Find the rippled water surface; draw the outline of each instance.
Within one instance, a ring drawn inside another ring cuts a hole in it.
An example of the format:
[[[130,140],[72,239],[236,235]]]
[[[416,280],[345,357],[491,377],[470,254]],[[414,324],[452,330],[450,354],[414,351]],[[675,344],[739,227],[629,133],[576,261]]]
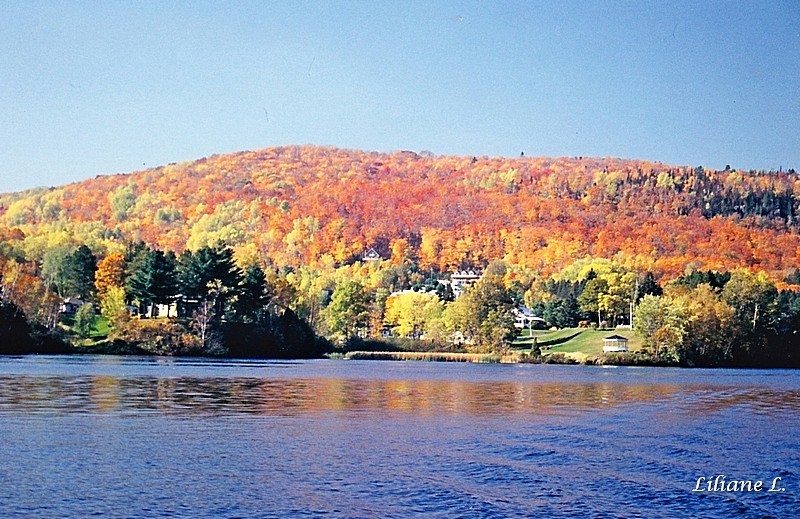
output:
[[[296,362],[234,361],[126,357],[33,356],[0,358],[0,517],[322,517],[797,517],[800,506],[800,372],[778,370],[696,370],[324,360]],[[721,474],[728,480],[765,481],[762,492],[693,492],[699,477],[711,478]],[[783,491],[767,492],[774,480]]]

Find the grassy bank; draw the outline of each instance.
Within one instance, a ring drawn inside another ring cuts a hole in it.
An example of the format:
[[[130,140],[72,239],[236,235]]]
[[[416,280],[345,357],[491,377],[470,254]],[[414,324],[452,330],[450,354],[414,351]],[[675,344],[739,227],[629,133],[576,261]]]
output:
[[[506,355],[470,353],[445,351],[429,351],[439,345],[405,339],[402,343],[383,340],[361,341],[330,356],[347,360],[377,360],[494,363],[536,362],[573,364],[577,363],[600,364],[637,364],[641,361],[636,353],[641,349],[641,340],[630,330],[597,330],[585,328],[568,328],[570,329],[533,331],[529,336],[526,330],[514,343]],[[628,338],[630,353],[603,353],[603,338],[616,334]],[[542,353],[542,358],[528,356],[535,340]],[[359,345],[368,347],[368,349],[354,349]]]
[[[512,347],[518,351],[528,351],[534,343],[534,337],[544,357],[560,353],[579,362],[584,362],[588,359],[595,359],[607,356],[603,351],[603,338],[613,335],[618,335],[628,339],[628,346],[631,353],[641,350],[642,346],[641,340],[633,331],[625,329],[597,330],[588,328],[569,328],[553,331],[548,330],[542,331],[533,331],[532,336],[527,336],[527,332],[514,343]],[[616,354],[617,356],[626,354]]]

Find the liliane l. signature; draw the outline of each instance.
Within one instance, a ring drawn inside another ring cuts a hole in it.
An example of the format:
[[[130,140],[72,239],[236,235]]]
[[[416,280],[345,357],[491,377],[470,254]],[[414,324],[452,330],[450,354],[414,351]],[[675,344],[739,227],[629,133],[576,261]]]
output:
[[[782,477],[778,476],[773,478],[770,485],[767,485],[766,480],[753,480],[727,479],[727,475],[720,474],[713,477],[698,477],[693,492],[782,492],[786,490],[781,484]]]

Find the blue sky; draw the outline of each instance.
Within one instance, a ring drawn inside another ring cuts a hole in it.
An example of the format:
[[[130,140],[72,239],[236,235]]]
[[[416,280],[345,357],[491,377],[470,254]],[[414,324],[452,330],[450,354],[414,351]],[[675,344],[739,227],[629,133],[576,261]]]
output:
[[[718,168],[728,165],[745,169],[800,168],[800,1],[764,1],[752,2],[569,2],[415,2],[391,1],[317,2],[5,1],[0,18],[0,192],[60,184],[104,174],[126,172],[215,154],[290,144],[315,144],[380,151],[427,150],[437,154],[530,156],[612,156]]]

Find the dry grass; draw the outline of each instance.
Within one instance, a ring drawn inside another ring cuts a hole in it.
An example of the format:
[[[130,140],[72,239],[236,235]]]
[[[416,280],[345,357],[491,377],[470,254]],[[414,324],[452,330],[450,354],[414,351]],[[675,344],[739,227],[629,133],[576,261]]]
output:
[[[402,360],[425,361],[450,362],[494,363],[496,363],[507,360],[499,355],[493,354],[458,353],[438,352],[382,352],[360,351],[354,351],[344,354],[343,358],[349,360]]]

